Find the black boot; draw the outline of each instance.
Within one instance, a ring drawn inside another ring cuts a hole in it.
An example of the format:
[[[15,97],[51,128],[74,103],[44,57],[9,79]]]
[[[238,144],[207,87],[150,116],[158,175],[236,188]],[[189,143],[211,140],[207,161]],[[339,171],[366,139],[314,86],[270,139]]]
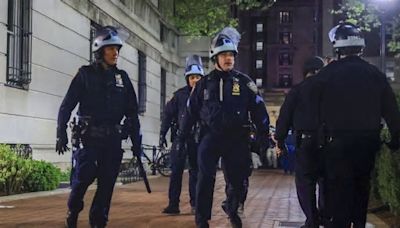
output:
[[[235,215],[231,215],[229,218],[232,228],[242,228],[242,222],[240,218],[237,214],[233,214]]]
[[[169,214],[179,214],[180,212],[179,208],[178,206],[174,206],[168,205],[162,212],[162,213]]]
[[[91,228],[105,228],[105,225],[91,225]]]
[[[209,225],[207,221],[202,221],[204,222],[197,223],[196,226],[198,228],[209,228]]]
[[[77,228],[78,213],[74,213],[70,211],[69,212],[68,210],[67,215],[65,222],[65,227],[68,228]]]
[[[243,215],[244,213],[244,204],[243,203],[239,203],[238,209],[238,213],[239,215]]]
[[[228,215],[229,214],[228,211],[227,204],[226,200],[224,200],[221,205],[221,207],[225,213],[226,214]]]

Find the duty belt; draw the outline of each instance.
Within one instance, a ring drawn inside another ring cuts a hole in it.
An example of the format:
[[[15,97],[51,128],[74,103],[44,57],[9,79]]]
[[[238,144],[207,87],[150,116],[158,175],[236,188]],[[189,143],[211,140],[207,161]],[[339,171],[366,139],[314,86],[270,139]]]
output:
[[[106,137],[111,135],[120,134],[122,133],[122,126],[119,124],[115,124],[117,125],[107,125],[93,126],[89,126],[89,131],[88,133],[90,137],[99,138]]]

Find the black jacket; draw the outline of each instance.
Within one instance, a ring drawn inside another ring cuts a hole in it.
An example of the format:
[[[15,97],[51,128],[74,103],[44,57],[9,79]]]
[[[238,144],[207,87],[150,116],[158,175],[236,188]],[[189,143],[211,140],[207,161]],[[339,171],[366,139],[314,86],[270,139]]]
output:
[[[187,86],[181,88],[176,91],[171,99],[166,105],[164,109],[163,115],[160,132],[160,136],[165,137],[166,134],[171,126],[172,123],[175,122],[178,124],[180,122],[179,119],[183,117],[186,107],[187,101],[190,95],[191,89],[191,87]]]
[[[321,120],[326,126],[327,131],[331,131],[335,132],[342,131],[380,131],[381,119],[383,117],[387,124],[392,135],[400,133],[400,114],[393,91],[388,82],[385,75],[374,66],[368,63],[357,56],[349,56],[332,63],[321,70],[318,75],[318,80],[322,83],[321,104]]]
[[[279,116],[276,123],[276,130],[275,135],[276,139],[280,141],[284,141],[287,136],[288,130],[291,129],[298,131],[317,131],[320,125],[319,120],[319,112],[320,110],[319,105],[321,89],[321,84],[318,80],[317,76],[313,75],[308,77],[303,81],[292,88],[287,95],[283,104],[280,110]]]

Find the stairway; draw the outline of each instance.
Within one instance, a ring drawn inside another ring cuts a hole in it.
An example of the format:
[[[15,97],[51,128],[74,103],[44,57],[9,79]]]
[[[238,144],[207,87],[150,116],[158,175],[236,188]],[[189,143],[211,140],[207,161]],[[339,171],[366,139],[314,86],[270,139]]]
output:
[[[269,90],[262,91],[262,93],[267,109],[270,119],[270,125],[271,125],[275,126],[276,120],[278,117],[280,108],[284,101],[286,94],[289,90],[287,89],[267,89]]]

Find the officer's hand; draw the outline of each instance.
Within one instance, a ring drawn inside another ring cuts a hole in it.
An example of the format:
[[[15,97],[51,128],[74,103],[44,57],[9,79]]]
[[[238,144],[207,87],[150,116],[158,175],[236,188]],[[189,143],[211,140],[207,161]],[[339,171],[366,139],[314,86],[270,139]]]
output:
[[[400,143],[398,138],[392,138],[392,140],[391,141],[386,143],[387,146],[390,150],[395,151],[399,150],[400,146]]]
[[[56,153],[57,151],[59,155],[64,154],[64,152],[68,151],[70,149],[67,147],[68,141],[68,139],[66,131],[64,130],[65,131],[61,131],[57,132],[56,150]]]
[[[276,143],[276,145],[275,150],[278,157],[282,155],[284,151],[285,147],[284,141],[277,140]]]
[[[278,158],[279,157],[281,156],[283,152],[281,148],[280,150],[280,148],[276,146],[275,148],[275,152]]]
[[[159,147],[163,148],[167,148],[168,146],[167,141],[165,137],[166,136],[162,136],[160,135],[159,143]]]
[[[140,144],[136,144],[132,146],[131,149],[133,153],[134,156],[139,156],[137,157],[141,156],[142,150],[142,149]]]

